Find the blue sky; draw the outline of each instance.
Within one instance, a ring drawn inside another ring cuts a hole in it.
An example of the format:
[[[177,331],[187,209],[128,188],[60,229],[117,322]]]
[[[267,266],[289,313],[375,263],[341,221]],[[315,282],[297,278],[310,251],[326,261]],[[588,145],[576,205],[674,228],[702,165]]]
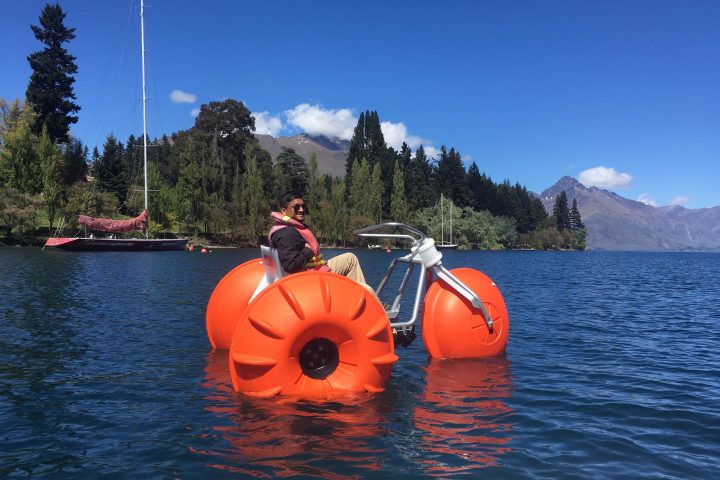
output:
[[[405,139],[413,148],[421,143],[431,152],[444,145],[458,149],[467,163],[474,162],[496,181],[518,182],[539,193],[566,175],[657,206],[677,204],[696,209],[720,204],[720,1],[423,1],[208,1],[149,0],[146,12],[149,134],[154,137],[190,128],[200,104],[230,98],[243,101],[256,115],[259,131],[279,136],[303,132],[349,138],[360,111],[378,110],[387,142],[397,146]],[[122,141],[142,131],[140,92],[139,0],[61,0],[66,26],[76,28],[76,38],[66,46],[77,58],[76,95],[82,110],[72,132],[88,145],[101,145],[111,131]],[[0,0],[3,19],[0,31],[0,97],[10,101],[24,95],[30,73],[26,55],[43,48],[30,32],[46,2],[31,0]]]

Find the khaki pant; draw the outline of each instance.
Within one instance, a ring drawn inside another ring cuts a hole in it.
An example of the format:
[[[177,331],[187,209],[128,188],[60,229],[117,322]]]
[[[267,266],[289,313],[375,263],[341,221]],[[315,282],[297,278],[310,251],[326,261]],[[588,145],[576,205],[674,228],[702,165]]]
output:
[[[327,261],[327,265],[332,272],[344,276],[361,284],[375,295],[374,289],[366,283],[365,278],[358,259],[354,253],[345,253],[334,257]]]

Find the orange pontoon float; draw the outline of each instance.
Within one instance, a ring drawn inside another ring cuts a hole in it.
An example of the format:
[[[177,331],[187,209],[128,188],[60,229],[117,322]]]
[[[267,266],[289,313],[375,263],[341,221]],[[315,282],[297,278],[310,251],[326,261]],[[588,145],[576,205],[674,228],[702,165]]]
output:
[[[362,237],[407,240],[411,242],[410,254],[393,259],[376,291],[377,297],[356,282],[335,273],[312,271],[290,275],[283,271],[275,249],[261,246],[261,259],[249,261],[233,269],[217,285],[207,306],[206,323],[208,337],[214,349],[229,349],[229,372],[234,389],[247,395],[265,397],[283,394],[326,394],[334,391],[377,392],[382,391],[398,358],[394,351],[397,345],[407,347],[415,338],[415,325],[425,290],[421,327],[423,341],[431,358],[478,358],[500,355],[506,348],[509,332],[509,317],[503,298],[495,283],[483,273],[473,269],[461,268],[449,271],[441,264],[442,256],[432,239],[416,228],[404,224],[391,222],[370,226],[353,233]],[[377,301],[399,264],[407,267],[392,304],[385,308]],[[399,319],[402,301],[416,269],[419,273],[411,318],[403,321]]]

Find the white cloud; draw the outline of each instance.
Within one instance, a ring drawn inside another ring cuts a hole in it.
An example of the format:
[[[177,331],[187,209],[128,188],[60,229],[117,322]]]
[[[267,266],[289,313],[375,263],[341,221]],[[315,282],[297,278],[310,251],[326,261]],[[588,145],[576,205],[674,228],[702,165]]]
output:
[[[429,145],[427,146],[423,146],[425,153],[428,158],[439,158],[440,154],[441,154],[441,150],[432,146],[433,145]]]
[[[255,120],[255,133],[270,135],[276,137],[280,131],[284,129],[284,125],[280,117],[270,115],[267,111],[253,113]]]
[[[322,135],[332,138],[336,138],[349,141],[352,137],[354,129],[357,123],[357,119],[353,114],[352,109],[325,109],[318,105],[312,105],[304,103],[284,112],[290,125],[296,127],[310,135]]]
[[[671,205],[674,206],[683,206],[687,204],[689,202],[689,198],[686,196],[678,196],[671,201]]]
[[[578,175],[578,181],[587,186],[594,186],[604,188],[622,187],[629,184],[633,177],[626,173],[617,173],[614,168],[609,168],[602,166],[586,169]]]
[[[407,143],[408,147],[415,149],[421,145],[425,146],[430,144],[430,141],[422,138],[416,135],[410,135],[405,124],[401,122],[397,123],[389,122],[381,122],[381,127],[385,141],[390,146],[397,150],[399,150],[403,142]]]
[[[200,107],[197,107],[192,109],[190,114],[191,114],[192,117],[196,117],[199,115],[200,111]]]
[[[191,93],[184,92],[180,90],[176,89],[171,92],[170,96],[170,100],[174,103],[195,103],[197,100],[197,96]]]
[[[647,205],[656,207],[657,206],[657,202],[655,200],[651,199],[648,193],[641,193],[638,197],[638,201],[639,201]]]

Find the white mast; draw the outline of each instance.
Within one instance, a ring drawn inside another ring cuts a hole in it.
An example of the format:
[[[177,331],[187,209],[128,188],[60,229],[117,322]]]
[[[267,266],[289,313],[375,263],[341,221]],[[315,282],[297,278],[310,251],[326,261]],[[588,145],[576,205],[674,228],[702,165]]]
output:
[[[453,234],[452,225],[453,217],[452,219],[453,206],[452,199],[450,205],[450,239],[449,241],[451,245],[453,242]]]
[[[441,238],[440,245],[444,244],[444,216],[443,195],[441,192]]]
[[[148,208],[148,183],[147,160],[147,131],[146,108],[146,104],[147,100],[146,95],[145,66],[145,47],[144,24],[144,0],[141,0],[140,9],[141,31],[141,47],[142,69],[142,97],[143,119],[143,149],[144,171],[144,207],[146,211]],[[146,229],[145,233],[146,239],[148,236],[148,229]]]

